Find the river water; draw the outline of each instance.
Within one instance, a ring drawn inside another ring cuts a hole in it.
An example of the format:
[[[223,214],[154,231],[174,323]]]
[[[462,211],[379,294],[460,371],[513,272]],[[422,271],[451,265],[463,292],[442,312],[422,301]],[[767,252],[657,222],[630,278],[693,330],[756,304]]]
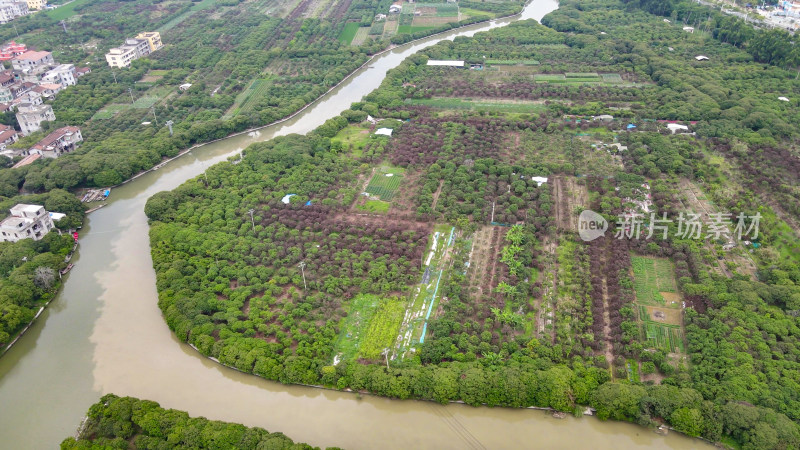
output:
[[[35,324],[0,361],[0,448],[35,449],[56,447],[63,438],[72,435],[88,407],[106,392],[155,400],[165,407],[186,410],[191,414],[284,432],[292,439],[314,445],[353,448],[506,448],[537,447],[560,448],[621,448],[643,446],[662,448],[694,448],[702,443],[674,434],[663,437],[636,425],[599,421],[593,418],[557,420],[542,411],[471,407],[455,404],[444,406],[428,402],[401,401],[305,387],[281,385],[225,368],[205,358],[175,338],[166,325],[157,306],[157,295],[148,242],[148,228],[143,209],[147,198],[160,191],[173,189],[188,179],[197,176],[209,166],[236,154],[249,144],[279,135],[308,132],[378,87],[386,72],[411,54],[438,41],[472,34],[509,23],[510,19],[475,25],[400,47],[378,57],[335,90],[288,122],[200,147],[165,166],[114,190],[106,207],[91,214],[81,232],[79,253],[61,292]],[[557,7],[555,0],[534,0],[524,11],[521,17],[539,19]]]

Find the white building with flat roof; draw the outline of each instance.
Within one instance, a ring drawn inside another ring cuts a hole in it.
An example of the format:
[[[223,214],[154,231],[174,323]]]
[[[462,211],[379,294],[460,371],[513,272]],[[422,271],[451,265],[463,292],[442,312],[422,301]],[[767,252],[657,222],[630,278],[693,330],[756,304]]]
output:
[[[23,134],[28,135],[41,129],[41,123],[44,121],[55,121],[55,116],[51,106],[48,104],[33,105],[29,104],[20,104],[18,107],[17,119]]]
[[[16,242],[23,239],[28,239],[41,240],[54,226],[53,219],[43,206],[39,205],[22,204],[18,204],[10,209],[11,215],[0,222],[0,241],[11,242]]]

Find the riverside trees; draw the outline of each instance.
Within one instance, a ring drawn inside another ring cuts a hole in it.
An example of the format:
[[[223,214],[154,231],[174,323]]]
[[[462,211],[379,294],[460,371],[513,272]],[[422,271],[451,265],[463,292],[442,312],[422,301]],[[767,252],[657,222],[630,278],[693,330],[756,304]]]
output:
[[[727,435],[750,447],[798,446],[798,375],[798,263],[785,222],[796,219],[794,192],[797,159],[791,143],[798,131],[786,125],[798,117],[796,103],[767,99],[798,87],[789,71],[756,63],[739,47],[684,32],[643,11],[629,11],[619,0],[568,1],[545,19],[556,31],[528,22],[430,47],[390,72],[380,89],[307,137],[290,136],[248,148],[241,163],[218,165],[171,193],[157,194],[147,205],[162,311],[176,334],[226,364],[274,380],[365,390],[396,398],[459,399],[474,405],[542,406],[571,411],[590,403],[600,416],[650,425],[668,423],[687,434],[717,440]],[[770,249],[752,253],[760,269],[756,275],[715,273],[717,242],[700,242],[671,235],[665,241],[599,239],[589,244],[577,240],[569,223],[582,208],[590,207],[613,221],[647,185],[653,211],[674,213],[684,207],[676,187],[683,178],[692,178],[732,212],[769,212],[774,229],[764,229],[761,241]],[[424,337],[410,357],[391,360],[388,369],[370,348],[371,359],[338,359],[335,340],[353,338],[339,329],[354,296],[362,292],[393,299],[414,298],[418,283],[438,287]],[[684,351],[649,348],[631,272],[633,255],[667,258],[686,308],[676,309],[686,339]],[[354,212],[354,197],[388,164],[401,167],[403,182],[383,215]],[[427,67],[426,58],[469,59],[475,56],[540,62],[474,71]],[[428,238],[438,222],[454,230],[441,266],[427,271]],[[338,132],[368,115],[396,124],[391,139],[370,137],[367,124],[352,128],[344,146]],[[453,103],[415,104],[419,98],[454,98],[491,104],[486,110],[453,107]],[[697,135],[669,135],[658,120],[689,120]],[[501,112],[507,103],[537,104],[536,113]],[[587,120],[586,112],[624,117],[608,124]],[[756,182],[743,175],[769,171],[773,182]],[[713,59],[703,66],[693,59],[699,47]],[[781,217],[764,205],[783,199]],[[646,383],[631,374],[640,362]],[[613,140],[628,150],[612,150],[604,143]],[[297,263],[305,262],[306,284]],[[540,186],[533,177],[551,177]],[[594,74],[589,83],[577,74]],[[570,178],[569,190],[558,179]],[[253,208],[255,226],[246,212]]]

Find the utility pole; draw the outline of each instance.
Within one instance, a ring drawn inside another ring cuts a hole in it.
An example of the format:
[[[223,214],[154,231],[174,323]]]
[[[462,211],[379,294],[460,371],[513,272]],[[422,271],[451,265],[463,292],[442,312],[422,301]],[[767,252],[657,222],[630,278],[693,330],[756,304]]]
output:
[[[250,216],[254,234],[255,234],[254,214],[254,212],[256,211],[252,208],[248,210],[248,212]]]
[[[114,78],[114,83],[117,84],[117,81],[115,71],[112,70],[112,74]]]
[[[304,291],[307,290],[307,286],[305,277],[304,272],[304,268],[306,265],[307,264],[303,261],[301,261],[298,265],[298,266],[301,270],[302,275],[304,284]]]
[[[128,88],[129,96],[130,94],[132,105],[135,102],[134,99],[132,92],[132,88]]]
[[[166,123],[166,125],[169,129],[170,136],[174,135],[173,134],[173,127],[172,129],[173,122],[172,120],[168,120]]]
[[[63,20],[62,19],[59,23],[61,24],[63,28],[65,33],[67,33],[67,31],[66,22]]]
[[[150,108],[154,116],[155,123],[156,127],[158,126],[157,115],[156,117],[155,108],[154,106]]]
[[[383,352],[383,355],[384,353],[387,368],[387,372],[390,369],[389,366],[388,354],[390,353],[390,349],[389,348],[385,348]]]

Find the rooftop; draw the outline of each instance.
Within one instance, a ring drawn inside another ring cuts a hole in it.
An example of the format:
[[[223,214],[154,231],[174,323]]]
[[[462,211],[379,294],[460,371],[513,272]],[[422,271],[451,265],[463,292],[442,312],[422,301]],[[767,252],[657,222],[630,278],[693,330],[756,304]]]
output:
[[[51,52],[43,51],[28,51],[18,56],[14,59],[21,60],[30,60],[34,61],[39,60],[47,56],[51,55]]]
[[[32,148],[35,149],[44,149],[57,141],[67,134],[78,132],[81,130],[77,127],[71,126],[60,128],[54,131],[49,134],[44,138],[35,144]]]

